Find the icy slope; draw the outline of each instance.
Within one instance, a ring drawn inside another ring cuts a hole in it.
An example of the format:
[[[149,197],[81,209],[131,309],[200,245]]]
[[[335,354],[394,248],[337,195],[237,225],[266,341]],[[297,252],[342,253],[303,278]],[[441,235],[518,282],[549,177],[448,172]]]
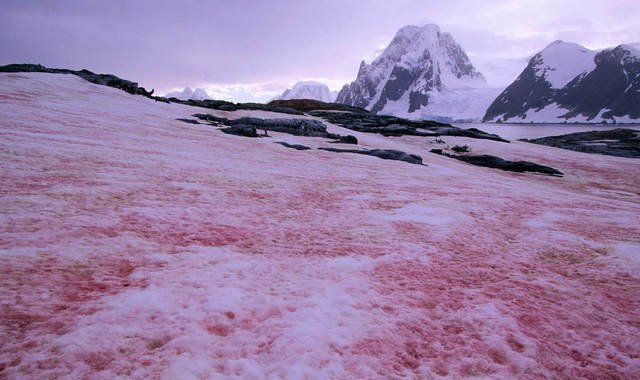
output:
[[[638,160],[584,154],[528,144],[445,138],[447,144],[469,144],[476,153],[493,153],[509,159],[528,159],[556,167],[566,174],[563,179],[517,174],[476,167],[427,153],[439,145],[425,138],[366,135],[329,126],[334,133],[354,133],[364,147],[393,148],[421,155],[427,166],[314,150],[299,152],[273,143],[286,140],[311,146],[336,146],[321,139],[274,134],[272,138],[254,139],[225,135],[211,126],[186,124],[175,120],[206,110],[161,102],[86,82],[76,76],[43,74],[0,74],[0,210],[0,378],[194,378],[456,378],[467,376],[490,378],[637,378],[640,374],[640,293]],[[221,117],[287,117],[272,112],[214,112]]]
[[[280,96],[273,100],[310,99],[317,100],[330,103],[335,101],[337,94],[335,91],[330,91],[328,87],[325,84],[313,81],[299,81],[290,89],[285,90]]]

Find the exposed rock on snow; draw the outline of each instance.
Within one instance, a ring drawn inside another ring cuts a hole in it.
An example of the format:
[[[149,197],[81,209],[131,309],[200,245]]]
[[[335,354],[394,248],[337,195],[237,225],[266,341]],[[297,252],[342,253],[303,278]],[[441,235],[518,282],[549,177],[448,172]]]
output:
[[[291,100],[274,100],[268,103],[268,106],[276,108],[294,109],[299,111],[306,112],[317,110],[330,110],[350,112],[361,113],[369,113],[368,111],[362,108],[336,103],[328,103],[315,100],[305,99],[293,99]]]
[[[285,118],[263,119],[252,117],[244,117],[236,119],[230,119],[219,117],[209,114],[195,114],[193,116],[216,125],[220,124],[233,126],[242,126],[242,128],[225,128],[225,133],[237,134],[249,137],[258,137],[246,128],[248,127],[265,130],[285,133],[297,136],[318,137],[323,137],[337,140],[338,142],[350,144],[357,144],[358,140],[355,136],[349,135],[345,136],[328,132],[326,126],[320,121],[313,119],[301,119]]]
[[[522,141],[588,153],[595,153],[623,157],[631,157],[640,158],[640,132],[629,129],[616,129],[612,130],[583,132],[533,139],[523,139]]]
[[[412,154],[408,154],[404,152],[395,150],[382,149],[362,150],[349,149],[327,148],[322,147],[318,149],[332,152],[345,153],[361,154],[366,155],[377,157],[382,159],[391,160],[401,161],[409,163],[423,165],[422,159],[420,156]]]
[[[623,45],[597,52],[573,43],[555,41],[533,57],[518,78],[497,97],[487,110],[484,121],[521,122],[578,122],[611,123],[640,122],[640,55],[633,45]]]
[[[276,142],[276,143],[286,147],[298,150],[310,150],[311,148],[307,146],[299,144],[290,144],[286,142]]]
[[[485,79],[481,73],[477,72],[462,48],[449,33],[441,32],[437,25],[426,25],[422,27],[414,26],[405,26],[398,31],[389,45],[371,64],[361,63],[356,80],[342,88],[337,97],[336,102],[368,109],[373,113],[388,114],[412,119],[461,120],[480,120],[491,100],[495,98],[499,90],[487,88]]]
[[[313,111],[308,114],[322,118],[329,122],[355,131],[381,134],[385,136],[397,136],[408,135],[429,137],[440,136],[458,136],[499,141],[504,142],[509,142],[497,135],[484,132],[475,128],[463,129],[446,124],[430,121],[414,121],[391,116],[370,114],[340,112],[322,111]]]
[[[200,122],[199,121],[194,119],[180,118],[176,118],[176,120],[184,122],[190,124],[200,124]]]
[[[312,81],[299,81],[290,89],[285,90],[282,95],[281,95],[273,100],[311,99],[329,103],[336,101],[337,91],[330,91],[328,87],[323,83]]]
[[[542,165],[527,161],[509,161],[496,156],[488,155],[462,155],[448,154],[443,152],[442,149],[432,149],[430,152],[456,159],[473,165],[498,169],[502,170],[522,173],[529,172],[555,176],[562,176],[563,173],[551,167]],[[454,146],[452,150],[456,151]]]
[[[232,126],[219,129],[223,132],[227,134],[235,135],[239,136],[257,138],[259,136],[255,127],[250,125],[242,124],[238,124]]]

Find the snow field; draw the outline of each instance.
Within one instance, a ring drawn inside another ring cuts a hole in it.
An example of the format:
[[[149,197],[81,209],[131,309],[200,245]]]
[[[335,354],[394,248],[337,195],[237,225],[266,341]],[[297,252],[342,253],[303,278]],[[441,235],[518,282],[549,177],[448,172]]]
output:
[[[427,152],[438,145],[425,138],[365,135],[328,124],[330,131],[357,136],[363,147],[397,149],[423,156],[426,166],[316,150],[300,152],[272,143],[285,140],[312,146],[335,146],[320,139],[273,134],[272,139],[251,139],[226,135],[209,126],[186,124],[173,119],[209,110],[162,103],[87,83],[73,76],[41,74],[1,74],[0,79],[0,159],[2,182],[0,189],[0,376],[8,378],[193,378],[457,378],[467,376],[486,378],[634,378],[640,376],[640,292],[637,253],[640,219],[637,160],[585,154],[518,142],[509,144],[460,138],[444,138],[448,144],[469,144],[475,153],[495,154],[510,159],[525,159],[556,167],[567,174],[562,178],[510,173],[472,166]]]

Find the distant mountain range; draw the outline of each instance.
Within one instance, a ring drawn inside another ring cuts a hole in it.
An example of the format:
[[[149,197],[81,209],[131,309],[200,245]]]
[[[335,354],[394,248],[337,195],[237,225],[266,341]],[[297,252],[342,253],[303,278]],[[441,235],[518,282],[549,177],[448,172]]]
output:
[[[200,100],[211,99],[205,90],[200,88],[197,88],[194,90],[189,87],[185,87],[182,91],[178,91],[170,92],[165,95],[166,98],[171,98],[173,97],[182,100],[189,100],[191,99],[196,100]]]
[[[329,103],[334,102],[367,109],[373,113],[417,120],[433,120],[445,122],[477,121],[519,123],[541,122],[552,123],[574,122],[599,123],[640,123],[640,43],[621,45],[595,52],[575,43],[555,41],[532,57],[520,75],[506,88],[490,87],[462,48],[449,33],[442,31],[437,25],[430,24],[423,26],[406,26],[399,29],[390,43],[370,64],[362,61],[354,81],[345,85],[337,94],[321,83],[312,81],[300,81],[273,100],[310,99]],[[173,92],[165,95],[183,100],[202,100],[210,98],[204,90],[186,87],[182,92]]]
[[[555,41],[533,57],[518,78],[499,95],[487,110],[483,120],[495,122],[614,122],[640,122],[640,44],[625,44],[600,51],[593,51],[574,43]]]
[[[337,91],[331,91],[326,84],[313,81],[298,81],[291,89],[287,89],[279,96],[272,100],[312,99],[330,103],[335,101],[337,95]]]
[[[599,51],[593,51],[574,43],[558,41],[552,43],[533,57],[518,78],[505,89],[488,87],[483,75],[477,71],[463,49],[450,34],[431,24],[422,27],[406,26],[400,29],[385,50],[370,64],[362,62],[355,80],[342,88],[337,97],[336,102],[368,109],[372,112],[416,119],[431,119],[443,121],[529,122],[606,122],[611,123],[640,122],[640,44],[625,44]]]

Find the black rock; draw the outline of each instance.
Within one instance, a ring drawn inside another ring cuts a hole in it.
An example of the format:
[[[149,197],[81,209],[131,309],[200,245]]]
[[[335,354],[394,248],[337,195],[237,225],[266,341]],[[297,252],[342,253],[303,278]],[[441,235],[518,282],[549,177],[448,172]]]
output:
[[[281,108],[293,109],[301,112],[305,112],[317,110],[332,110],[362,113],[370,113],[367,110],[360,108],[343,104],[333,103],[328,103],[311,99],[290,99],[288,100],[273,100],[267,104],[275,109],[273,110]]]
[[[352,135],[347,135],[345,136],[341,136],[339,140],[340,143],[348,144],[352,144],[357,145],[358,143],[358,141],[356,137]]]
[[[246,137],[251,137],[255,138],[259,137],[258,132],[257,134],[256,128],[250,125],[245,125],[240,124],[234,125],[229,127],[220,129],[223,133],[234,135]]]
[[[298,144],[291,144],[284,142],[276,142],[276,143],[286,147],[298,150],[310,150],[311,148],[307,146]]]
[[[322,118],[333,124],[339,125],[345,128],[361,132],[381,134],[385,136],[399,136],[408,135],[429,137],[442,136],[456,136],[491,140],[503,142],[509,142],[494,134],[490,134],[474,128],[466,129],[457,128],[448,124],[432,121],[419,121],[409,120],[391,116],[359,113],[324,111],[313,111],[308,114]]]
[[[612,130],[581,132],[557,136],[546,137],[534,139],[523,139],[522,141],[576,151],[587,153],[596,153],[621,157],[640,158],[640,131],[628,129],[619,128]]]
[[[462,146],[456,145],[452,147],[451,150],[457,153],[460,153],[469,152],[469,147],[466,145]]]
[[[527,161],[509,161],[496,156],[488,155],[466,156],[449,154],[443,153],[441,149],[432,149],[431,152],[437,154],[456,159],[473,165],[498,169],[508,171],[524,173],[525,172],[531,172],[555,176],[562,176],[563,173],[551,167],[546,166]]]
[[[285,133],[297,136],[316,137],[320,137],[332,139],[348,143],[357,144],[357,139],[352,135],[343,136],[336,134],[330,133],[326,130],[326,126],[320,121],[313,119],[286,119],[282,118],[270,119],[263,119],[252,117],[245,117],[237,119],[227,119],[208,114],[194,114],[193,116],[201,120],[206,121],[212,124],[235,125],[249,125],[261,130]]]
[[[182,118],[176,118],[176,120],[191,124],[200,124],[200,122],[198,120]]]
[[[422,165],[422,159],[420,156],[412,154],[408,154],[404,152],[395,150],[386,150],[382,149],[364,150],[347,149],[329,148],[318,148],[318,149],[327,151],[343,153],[350,153],[367,155],[377,157],[382,159],[402,161],[414,164]]]

